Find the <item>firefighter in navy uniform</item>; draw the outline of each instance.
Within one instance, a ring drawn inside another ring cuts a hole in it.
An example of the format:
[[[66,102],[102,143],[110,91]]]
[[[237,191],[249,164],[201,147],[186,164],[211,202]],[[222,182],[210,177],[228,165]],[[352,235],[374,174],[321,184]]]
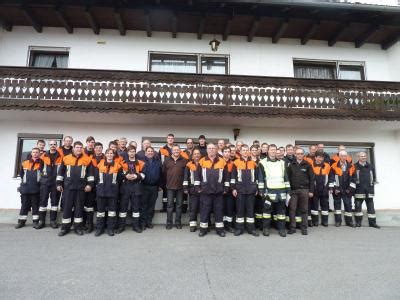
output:
[[[172,148],[174,144],[174,139],[175,141],[174,135],[171,133],[167,135],[167,144],[160,148],[159,152],[159,156],[161,160],[161,164],[163,164],[166,157],[168,157],[172,155]],[[167,205],[168,201],[167,196],[167,190],[165,186],[165,179],[162,184],[163,195],[162,202],[162,210],[163,212],[167,212]]]
[[[232,193],[237,199],[236,202],[236,223],[234,235],[237,236],[243,234],[245,227],[245,222],[248,233],[254,236],[260,236],[255,230],[254,219],[254,210],[255,196],[258,192],[257,187],[257,181],[258,173],[257,163],[249,157],[249,147],[245,144],[241,146],[241,158],[234,160],[233,166],[230,183],[231,183]]]
[[[323,151],[318,150],[315,156],[315,160],[312,165],[312,167],[315,177],[315,182],[314,195],[312,199],[311,206],[311,214],[313,226],[318,226],[319,222],[319,206],[321,209],[321,224],[326,227],[328,226],[329,208],[329,176],[331,168],[329,164],[325,160],[325,156]]]
[[[83,153],[83,144],[78,141],[73,144],[73,153],[66,156],[63,159],[57,174],[57,190],[64,193],[64,203],[62,223],[61,229],[58,235],[63,236],[70,231],[72,218],[73,216],[74,230],[77,235],[83,235],[82,227],[83,217],[83,210],[85,198],[85,193],[91,191],[94,185],[94,180],[93,169],[90,157],[89,157]]]
[[[83,223],[82,227],[85,231],[87,233],[91,233],[93,230],[93,225],[94,209],[96,202],[96,193],[94,188],[89,192],[85,193],[84,211],[83,218]],[[84,154],[88,156],[91,160],[92,161],[94,156],[95,138],[91,136],[89,136],[86,140],[87,145],[84,149]]]
[[[362,204],[364,201],[366,202],[368,217],[369,226],[379,229],[380,227],[376,222],[376,218],[373,199],[374,195],[375,174],[375,170],[371,164],[367,162],[367,154],[364,152],[360,152],[358,155],[358,161],[355,165],[355,171],[353,175],[353,181],[355,182],[356,186],[354,197],[355,199],[355,215],[356,227],[361,227],[363,215],[362,208]]]
[[[65,136],[63,140],[63,145],[57,148],[57,150],[62,157],[66,156],[67,155],[72,154],[72,149],[73,138],[70,136]]]
[[[116,222],[116,217],[117,199],[119,195],[119,187],[124,175],[124,167],[126,172],[126,163],[124,166],[120,163],[114,161],[115,154],[112,149],[107,149],[105,153],[105,159],[101,160],[95,169],[96,194],[97,198],[96,231],[95,236],[100,236],[104,231],[106,226],[107,228],[107,232],[109,236],[113,236]],[[106,223],[106,209],[107,210],[107,227],[105,223]]]
[[[199,210],[200,204],[200,195],[196,189],[194,185],[195,181],[194,178],[194,174],[198,167],[201,156],[200,149],[194,149],[192,153],[192,158],[186,165],[184,173],[183,188],[185,194],[189,195],[189,222],[190,232],[195,232],[197,228],[197,218]]]
[[[39,157],[40,153],[40,148],[33,148],[30,154],[30,159],[22,162],[21,170],[20,174],[21,178],[21,184],[19,190],[21,197],[21,207],[17,225],[14,227],[17,229],[24,227],[26,223],[28,213],[31,209],[32,211],[33,228],[37,229],[39,225],[39,217],[38,213],[39,205],[40,189],[41,167],[42,163]]]
[[[235,210],[235,199],[232,194],[232,190],[233,189],[229,188],[228,192],[223,195],[224,207],[224,216],[223,218],[224,222],[225,230],[232,233],[234,232],[233,223],[234,214]],[[222,158],[224,159],[226,163],[227,173],[231,184],[235,182],[232,181],[231,175],[233,167],[233,163],[235,159],[231,159],[231,149],[228,147],[224,147],[222,152],[223,156]]]
[[[277,148],[275,144],[270,144],[268,150],[268,157],[260,160],[259,167],[258,186],[259,192],[264,198],[263,221],[263,235],[269,237],[271,225],[271,217],[273,213],[276,220],[277,227],[280,237],[286,237],[285,225],[286,219],[286,207],[285,205],[287,197],[290,192],[290,185],[286,171],[285,162],[276,158],[276,152]]]
[[[57,215],[60,197],[60,193],[57,189],[56,181],[57,173],[59,167],[62,161],[62,157],[57,150],[57,142],[54,140],[49,140],[49,150],[41,155],[42,165],[41,170],[42,174],[40,182],[40,196],[39,217],[40,223],[38,229],[45,227],[45,222],[48,203],[49,195],[50,197],[51,206],[50,215],[50,226],[54,229],[58,227],[57,222]]]
[[[118,228],[116,233],[120,233],[125,230],[126,220],[128,207],[130,202],[132,211],[132,215],[133,219],[132,224],[132,228],[135,232],[140,233],[143,231],[140,224],[139,220],[140,216],[140,211],[141,199],[143,191],[142,182],[145,177],[144,171],[145,164],[143,161],[136,159],[136,148],[133,146],[128,146],[128,161],[125,162],[126,166],[124,166],[125,171],[125,175],[123,181],[121,185],[121,191],[122,195],[119,212],[118,224]]]
[[[229,190],[230,184],[225,160],[217,156],[217,147],[211,143],[207,145],[207,156],[202,158],[199,162],[199,166],[195,172],[195,187],[200,194],[200,229],[199,236],[202,237],[206,235],[208,231],[210,213],[213,212],[215,217],[215,221],[216,233],[221,237],[225,237],[225,234],[223,220],[224,209],[223,204],[223,194]]]
[[[341,202],[343,201],[345,212],[345,220],[346,226],[354,227],[352,210],[352,206],[351,199],[354,193],[356,186],[353,175],[355,171],[355,167],[352,163],[348,162],[348,156],[346,150],[341,150],[339,153],[339,161],[335,162],[331,165],[331,169],[329,181],[329,187],[330,191],[333,195],[334,203],[335,226],[337,227],[341,226],[342,220]]]

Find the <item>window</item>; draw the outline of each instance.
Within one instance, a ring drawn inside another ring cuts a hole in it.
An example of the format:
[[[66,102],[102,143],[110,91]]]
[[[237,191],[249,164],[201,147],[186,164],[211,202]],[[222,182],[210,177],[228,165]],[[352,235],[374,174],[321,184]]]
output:
[[[35,47],[31,47],[29,53],[29,66],[32,67],[55,68],[67,68],[68,66],[69,53],[68,48],[49,48]]]
[[[229,66],[228,56],[213,56],[198,54],[163,53],[149,53],[149,71],[158,72],[192,73],[213,74],[228,74],[228,64]]]
[[[293,63],[294,67],[294,78],[319,79],[332,79],[355,80],[365,80],[364,63],[362,62],[329,61],[311,60],[295,59]]]
[[[17,149],[15,167],[14,174],[14,178],[19,176],[22,163],[27,157],[30,153],[32,149],[36,146],[38,140],[43,139],[46,143],[45,150],[48,150],[48,142],[51,140],[56,140],[59,146],[63,138],[63,136],[59,134],[36,134],[23,133],[19,134],[18,133]]]
[[[316,141],[295,141],[295,144],[301,146],[306,153],[308,153],[308,147],[311,145],[315,145],[319,143],[324,143],[324,151],[330,155],[331,157],[337,153],[337,149],[339,145],[345,145],[347,153],[351,156],[354,163],[358,161],[357,154],[362,151],[367,152],[367,160],[373,165],[375,165],[374,156],[374,143],[364,143],[348,142]]]
[[[143,137],[142,140],[150,140],[151,143],[153,148],[158,152],[160,148],[162,148],[166,143],[166,137]],[[179,145],[181,149],[186,149],[186,139],[188,138],[181,138],[175,137],[175,144]],[[206,138],[206,143],[213,143],[217,144],[218,140],[222,139],[226,141],[224,142],[227,143],[230,141],[228,139],[220,138]],[[198,137],[194,137],[192,138],[195,144],[195,146],[198,146]],[[192,137],[187,137],[190,138]]]
[[[305,62],[295,62],[294,67],[294,74],[295,78],[319,79],[336,79],[336,68],[335,64],[314,63],[314,62],[309,63]]]
[[[340,79],[351,80],[364,80],[364,70],[362,66],[348,65],[340,65],[339,67],[339,71]]]

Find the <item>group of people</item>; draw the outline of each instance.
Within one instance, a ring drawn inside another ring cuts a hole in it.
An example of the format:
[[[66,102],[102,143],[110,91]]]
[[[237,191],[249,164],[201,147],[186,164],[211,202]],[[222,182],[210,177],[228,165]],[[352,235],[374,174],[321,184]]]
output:
[[[188,138],[184,149],[177,145],[173,134],[168,134],[165,144],[157,153],[148,139],[143,141],[141,150],[137,152],[137,143],[133,141],[128,144],[126,137],[110,141],[105,152],[102,144],[90,136],[86,140],[86,146],[68,136],[64,137],[62,146],[57,147],[57,141],[52,140],[48,142],[49,149],[45,151],[46,142],[41,139],[22,163],[20,175],[21,210],[16,228],[25,227],[28,211],[32,211],[33,228],[40,229],[45,227],[49,198],[50,202],[50,226],[58,229],[57,216],[60,205],[62,212],[61,229],[57,235],[64,236],[73,228],[76,234],[91,233],[95,228],[95,237],[107,232],[110,237],[125,230],[128,211],[132,213],[132,229],[139,233],[148,228],[153,228],[152,220],[159,191],[163,191],[163,209],[167,214],[166,229],[182,229],[182,214],[189,210],[189,227],[191,232],[199,231],[199,237],[205,236],[210,231],[212,215],[216,233],[223,238],[228,231],[238,236],[246,232],[254,236],[259,236],[258,229],[265,236],[269,236],[272,227],[276,228],[280,236],[284,237],[288,234],[294,234],[298,228],[306,236],[308,226],[328,226],[329,206],[329,194],[333,195],[335,226],[342,225],[342,201],[344,206],[344,222],[349,227],[361,227],[363,218],[362,205],[366,201],[369,226],[377,228],[373,199],[374,195],[375,173],[373,166],[369,163],[365,152],[358,153],[358,161],[354,163],[343,145],[339,146],[337,154],[331,157],[325,152],[323,144],[311,145],[306,156],[302,147],[290,145],[283,147],[256,141],[250,146],[238,141],[233,145],[220,140],[216,143],[207,143],[204,135],[200,135],[197,144],[192,138]],[[353,220],[353,196],[355,208]],[[94,226],[94,213],[97,221]]]

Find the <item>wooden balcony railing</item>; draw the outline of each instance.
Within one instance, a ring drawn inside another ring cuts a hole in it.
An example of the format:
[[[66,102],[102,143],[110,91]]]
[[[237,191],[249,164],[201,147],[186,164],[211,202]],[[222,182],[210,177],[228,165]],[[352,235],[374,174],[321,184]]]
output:
[[[205,113],[210,112],[259,115],[318,117],[400,120],[400,82],[331,80],[316,80],[275,77],[266,77],[227,75],[207,75],[143,72],[74,69],[50,69],[15,67],[0,67],[0,105],[3,109],[22,108],[27,105],[26,109],[40,109],[51,103],[47,108],[57,110],[57,106],[63,109],[77,110],[84,109],[114,109],[118,111],[133,111],[145,108],[151,112],[174,110],[182,112]],[[83,102],[92,104],[86,107]]]

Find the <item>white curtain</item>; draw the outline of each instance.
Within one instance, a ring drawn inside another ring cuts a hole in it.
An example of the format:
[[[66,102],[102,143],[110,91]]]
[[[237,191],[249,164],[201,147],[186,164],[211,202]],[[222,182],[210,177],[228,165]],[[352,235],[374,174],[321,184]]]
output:
[[[58,55],[55,57],[56,61],[56,67],[59,68],[67,68],[68,66],[68,56],[66,55]]]
[[[151,70],[157,72],[167,72],[188,73],[196,73],[196,66],[197,64],[196,59],[191,60],[191,59],[172,58],[169,58],[165,59],[152,59],[151,64]]]
[[[299,66],[295,66],[294,71],[295,78],[299,78],[318,79],[335,79],[335,67],[333,66],[328,66],[308,65],[310,66],[302,65],[297,65]]]
[[[36,67],[40,67],[51,68],[53,64],[55,58],[54,55],[38,54],[35,56],[34,65],[32,66]]]

